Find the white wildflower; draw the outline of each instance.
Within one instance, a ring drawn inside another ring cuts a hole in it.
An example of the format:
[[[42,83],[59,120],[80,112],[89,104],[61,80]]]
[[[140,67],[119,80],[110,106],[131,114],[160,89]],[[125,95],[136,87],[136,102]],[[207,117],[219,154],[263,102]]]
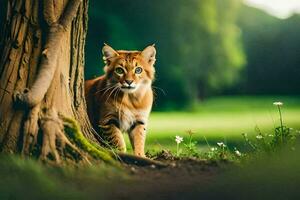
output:
[[[255,137],[259,140],[263,138],[263,136],[262,135],[258,135]]]
[[[242,155],[240,151],[236,150],[235,149],[235,153],[237,156],[241,156]]]
[[[175,136],[175,140],[177,144],[179,144],[183,141],[183,137],[177,136]]]
[[[278,106],[282,106],[284,104],[281,102],[274,102],[273,105]]]
[[[225,148],[227,146],[222,142],[217,142],[217,145],[221,147],[221,148]]]
[[[218,148],[215,147],[211,148],[211,151],[217,151],[217,149]]]
[[[275,136],[272,134],[267,135],[270,137],[271,137]]]

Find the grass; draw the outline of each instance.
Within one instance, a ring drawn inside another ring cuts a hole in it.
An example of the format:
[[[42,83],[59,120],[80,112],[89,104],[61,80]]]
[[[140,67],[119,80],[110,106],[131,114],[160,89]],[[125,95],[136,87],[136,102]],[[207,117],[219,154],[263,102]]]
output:
[[[16,156],[11,156],[0,155],[0,200],[12,199],[102,199],[109,184],[114,184],[114,180],[125,181],[129,178],[125,173],[118,168],[109,165],[81,166],[74,168],[70,166],[55,167],[44,165],[32,159],[26,159]],[[101,185],[101,191],[99,191],[99,185]],[[97,198],[95,197],[95,193],[97,193]]]
[[[222,140],[230,146],[240,146],[243,140],[242,133],[247,133],[251,138],[257,134],[258,129],[264,133],[272,132],[274,128],[280,124],[277,108],[272,103],[276,101],[282,101],[284,104],[282,111],[284,124],[295,129],[300,129],[300,96],[290,97],[246,97],[222,97],[210,99],[194,107],[194,111],[178,112],[152,112],[149,124],[146,149],[151,151],[158,150],[163,148],[170,149],[175,151],[176,145],[174,140],[176,135],[187,137],[186,131],[191,130],[196,133],[193,137],[197,140],[200,148],[206,148],[205,137],[212,144]]]
[[[223,173],[213,182],[209,183],[207,188],[203,190],[199,189],[203,199],[281,199],[299,199],[300,195],[298,191],[298,187],[300,183],[300,170],[299,143],[295,151],[283,150],[271,156],[270,154],[262,155],[258,159],[256,158],[241,167],[232,167],[230,170]]]

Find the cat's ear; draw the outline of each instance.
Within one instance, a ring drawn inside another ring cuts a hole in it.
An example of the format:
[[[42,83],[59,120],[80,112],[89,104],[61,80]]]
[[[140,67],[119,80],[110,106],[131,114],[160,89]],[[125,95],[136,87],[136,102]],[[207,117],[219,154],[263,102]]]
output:
[[[155,46],[154,43],[153,45],[147,46],[141,53],[142,56],[145,60],[146,61],[151,65],[154,65],[156,60],[155,55],[156,57],[156,50],[154,46]]]
[[[105,63],[105,64],[109,64],[111,58],[113,58],[117,56],[119,56],[119,55],[113,48],[108,45],[104,43],[104,45],[102,49],[103,59]]]

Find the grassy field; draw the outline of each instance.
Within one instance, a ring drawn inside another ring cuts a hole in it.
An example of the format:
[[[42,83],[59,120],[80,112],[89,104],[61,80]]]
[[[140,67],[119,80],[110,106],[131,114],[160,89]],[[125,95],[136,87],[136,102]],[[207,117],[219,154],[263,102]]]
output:
[[[282,110],[284,124],[295,129],[300,129],[300,96],[288,97],[253,96],[241,96],[237,97],[222,97],[209,99],[196,106],[192,111],[180,112],[154,112],[151,114],[148,132],[146,150],[175,149],[175,143],[174,139],[175,135],[187,137],[187,129],[196,132],[194,136],[198,143],[200,148],[207,147],[204,137],[206,137],[210,144],[214,146],[217,141],[223,141],[232,146],[242,146],[242,133],[246,133],[251,137],[255,136],[259,130],[264,133],[272,133],[274,127],[279,126],[279,117],[277,107],[273,105],[273,102],[280,101],[284,103]]]

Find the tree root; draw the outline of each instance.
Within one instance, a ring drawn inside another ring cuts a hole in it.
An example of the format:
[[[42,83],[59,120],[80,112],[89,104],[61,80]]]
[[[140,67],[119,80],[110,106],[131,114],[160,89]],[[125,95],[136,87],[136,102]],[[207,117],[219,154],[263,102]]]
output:
[[[24,124],[24,129],[23,144],[22,155],[29,155],[30,153],[30,149],[32,149],[32,146],[36,144],[37,142],[37,138],[39,126],[38,125],[38,120],[40,108],[40,104],[39,104],[32,108],[28,114],[28,117]]]
[[[143,167],[145,166],[149,166],[157,168],[163,168],[168,166],[168,164],[158,161],[153,160],[148,158],[142,157],[137,156],[125,153],[119,152],[118,155],[118,160],[119,160],[123,163],[131,165],[135,165]]]
[[[84,137],[76,120],[63,116],[58,114],[55,109],[40,109],[40,103],[30,110],[30,111],[24,125],[24,139],[22,153],[24,155],[30,155],[32,148],[38,144],[38,134],[42,133],[41,149],[40,150],[39,159],[44,162],[50,163],[61,164],[63,157],[65,162],[66,155],[71,155],[71,160],[78,162],[84,161],[82,162],[89,164],[94,161],[103,161],[114,166],[119,166],[118,161],[125,164],[141,166],[153,166],[157,168],[167,167],[167,164],[149,159],[111,150],[105,148],[97,144],[93,144]]]
[[[67,158],[67,155],[71,155],[72,159],[70,160],[81,161],[88,164],[92,163],[89,160],[89,155],[84,152],[76,146],[69,141],[64,132],[64,127],[62,119],[60,119],[57,112],[53,109],[43,109],[43,111],[40,110],[40,104],[39,104],[29,111],[28,118],[24,124],[24,132],[22,154],[23,156],[30,155],[33,148],[39,145],[38,136],[39,130],[43,134],[42,141],[40,147],[39,160],[50,163],[61,164],[61,157]]]
[[[89,164],[90,164],[90,162],[87,156],[81,150],[71,143],[64,133],[64,127],[62,121],[59,117],[57,112],[53,109],[50,109],[43,113],[41,118],[40,121],[40,126],[43,133],[43,137],[41,153],[40,158],[42,160],[48,160],[49,153],[53,156],[56,163],[59,164],[61,163],[60,155],[57,150],[58,148],[60,151],[62,155],[67,146],[84,161]],[[59,145],[56,144],[58,143]]]

